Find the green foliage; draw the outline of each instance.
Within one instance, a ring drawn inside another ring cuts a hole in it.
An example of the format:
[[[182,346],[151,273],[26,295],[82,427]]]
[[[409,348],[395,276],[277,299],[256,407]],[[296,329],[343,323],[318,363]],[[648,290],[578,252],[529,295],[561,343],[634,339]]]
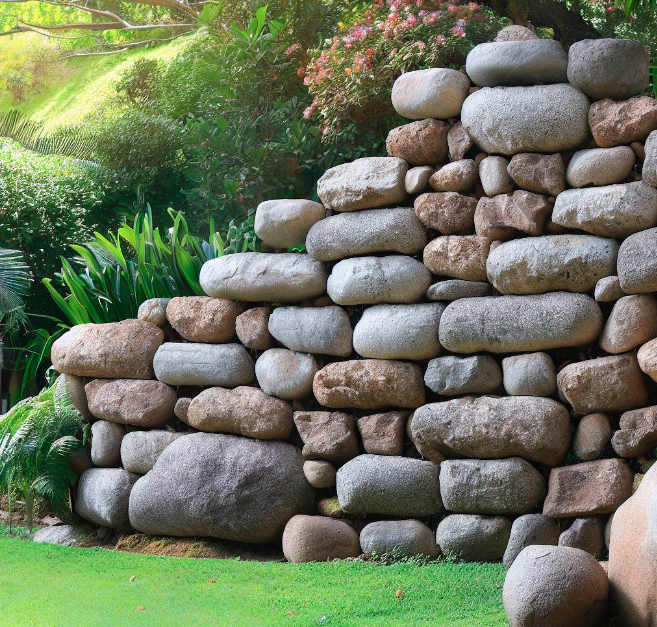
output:
[[[31,279],[29,269],[22,256],[20,251],[0,248],[0,339],[2,339],[3,333],[15,327],[17,322],[21,319],[24,306],[24,299],[28,295]],[[3,362],[0,355],[0,367]]]
[[[129,318],[136,318],[139,305],[149,298],[205,294],[198,281],[201,265],[209,259],[233,252],[254,251],[258,249],[258,243],[253,234],[252,220],[240,226],[232,224],[223,238],[216,228],[214,221],[210,222],[208,241],[191,234],[183,213],[169,210],[172,226],[161,230],[154,226],[152,214],[149,209],[135,218],[133,226],[125,223],[115,232],[106,237],[97,232],[90,243],[70,246],[80,257],[70,261],[61,256],[62,272],[57,274],[60,284],[66,291],[62,294],[48,277],[43,282],[70,324],[115,322]]]
[[[36,500],[45,499],[57,514],[65,520],[73,518],[69,503],[69,487],[75,484],[76,476],[70,465],[72,454],[83,445],[88,426],[75,408],[63,379],[59,379],[56,383],[37,396],[21,402],[0,419],[0,493],[7,495],[10,501],[17,495],[24,497],[30,529]]]
[[[122,75],[116,86],[116,92],[127,100],[129,104],[138,107],[144,107],[155,101],[159,93],[161,81],[164,70],[164,63],[158,59],[154,59],[143,58],[135,61]]]

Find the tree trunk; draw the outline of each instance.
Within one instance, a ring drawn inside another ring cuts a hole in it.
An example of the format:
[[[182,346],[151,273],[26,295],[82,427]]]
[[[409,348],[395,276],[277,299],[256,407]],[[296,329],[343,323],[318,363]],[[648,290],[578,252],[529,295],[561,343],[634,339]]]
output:
[[[34,495],[32,489],[29,489],[26,494],[25,497],[26,519],[26,523],[31,534],[33,528],[34,504]]]
[[[591,39],[600,38],[601,34],[575,10],[569,10],[563,3],[553,0],[483,0],[483,4],[489,6],[500,15],[510,18],[517,24],[525,24],[529,22],[536,27],[551,28],[554,32],[555,38],[561,41],[566,48],[577,41],[584,39]]]

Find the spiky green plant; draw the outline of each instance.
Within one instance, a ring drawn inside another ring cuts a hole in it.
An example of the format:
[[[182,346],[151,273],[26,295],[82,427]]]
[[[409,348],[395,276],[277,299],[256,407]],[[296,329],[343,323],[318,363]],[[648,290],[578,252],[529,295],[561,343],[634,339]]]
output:
[[[64,520],[71,520],[72,514],[69,499],[69,488],[74,485],[77,478],[71,467],[71,457],[85,442],[88,436],[88,426],[74,406],[68,389],[61,376],[54,384],[35,397],[22,401],[0,419],[0,492],[8,496],[10,520],[13,501],[18,496],[22,497],[25,505],[27,526],[32,530],[36,505],[40,499],[45,499],[56,514]]]
[[[28,266],[23,260],[22,253],[19,251],[0,248],[0,342],[3,334],[3,328],[11,328],[21,317],[25,298],[29,292],[30,280],[30,274]]]

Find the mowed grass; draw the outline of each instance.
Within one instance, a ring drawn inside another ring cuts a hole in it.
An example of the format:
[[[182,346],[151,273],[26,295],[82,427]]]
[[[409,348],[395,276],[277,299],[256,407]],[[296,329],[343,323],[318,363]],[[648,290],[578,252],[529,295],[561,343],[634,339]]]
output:
[[[0,533],[0,627],[199,627],[203,626],[230,627],[323,626],[350,627],[501,627],[507,625],[501,601],[501,593],[505,570],[501,565],[437,563],[428,565],[398,564],[387,566],[362,562],[340,562],[297,565],[282,563],[158,557],[100,549],[75,549],[39,544]]]

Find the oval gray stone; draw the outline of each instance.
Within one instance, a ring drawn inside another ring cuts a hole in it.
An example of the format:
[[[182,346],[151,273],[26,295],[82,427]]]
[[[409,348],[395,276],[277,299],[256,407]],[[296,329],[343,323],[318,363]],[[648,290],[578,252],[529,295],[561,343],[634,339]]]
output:
[[[129,512],[131,525],[139,531],[152,535],[213,537],[227,540],[261,543],[280,541],[285,525],[293,515],[313,512],[314,500],[313,492],[303,473],[303,458],[299,449],[287,443],[257,440],[218,434],[196,433],[179,438],[165,449],[150,472],[138,480],[130,497]]]
[[[426,118],[446,119],[458,116],[470,86],[470,80],[466,74],[447,68],[432,68],[404,73],[396,79],[392,91],[392,103],[397,113],[409,119],[418,120]]]
[[[91,425],[91,458],[95,466],[102,467],[119,467],[121,464],[121,457],[120,453],[122,442],[126,432],[124,426],[117,423],[104,420],[98,420]]]
[[[154,357],[153,365],[157,379],[170,385],[179,385],[233,387],[250,383],[254,376],[254,361],[243,346],[239,344],[212,344],[167,342],[160,347]]]
[[[624,238],[637,232],[657,226],[657,190],[641,181],[629,183],[580,189],[566,190],[557,196],[552,216],[552,222],[567,228],[582,230],[597,236],[616,238]]]
[[[619,244],[614,239],[606,239],[589,235],[549,235],[540,237],[518,239],[500,244],[489,255],[487,262],[488,279],[498,291],[504,294],[538,294],[555,291],[584,292],[592,292],[598,280],[604,277],[615,274]]]
[[[602,186],[621,183],[629,176],[633,169],[636,161],[635,152],[628,146],[619,146],[611,148],[597,148],[578,151],[572,156],[566,171],[566,180],[571,187],[578,188],[589,186]]]
[[[306,254],[288,253],[266,253],[246,252],[226,255],[205,262],[201,268],[199,281],[206,294],[216,298],[225,298],[250,302],[294,302],[313,298],[325,293],[327,274],[324,264]]]
[[[365,157],[333,167],[326,171],[317,182],[317,193],[325,207],[337,211],[353,211],[397,204],[406,199],[405,178],[409,166],[407,162],[398,157]]]
[[[599,302],[611,302],[617,300],[625,295],[620,286],[619,276],[613,275],[611,276],[605,277],[599,280],[595,287],[594,296],[595,300]]]
[[[437,452],[448,457],[465,457],[482,459],[520,457],[539,463],[555,466],[562,462],[570,444],[570,418],[568,410],[560,403],[551,399],[532,397],[469,397],[425,405],[415,411],[410,423],[410,431],[414,444],[423,457],[434,459]]]
[[[269,317],[268,328],[272,336],[287,348],[297,352],[322,354],[346,357],[352,353],[352,329],[348,315],[343,309],[337,306],[325,307],[280,307],[275,309]]]
[[[466,59],[466,72],[474,84],[483,87],[508,86],[517,86],[558,83],[567,83],[568,56],[559,41],[547,39],[537,39],[535,40],[493,42],[479,44],[470,51]]]
[[[540,152],[553,153],[575,148],[585,142],[589,134],[588,119],[589,101],[583,93],[566,84],[557,84],[544,86],[483,88],[468,96],[463,105],[461,122],[468,133],[479,147],[486,152],[510,155],[526,152]]]
[[[621,100],[642,94],[648,88],[650,58],[647,51],[640,42],[634,40],[603,38],[581,40],[571,45],[568,56],[568,82],[594,100],[609,98]]]
[[[372,522],[366,525],[360,533],[360,543],[363,553],[383,555],[388,553],[409,557],[420,555],[431,557],[435,556],[437,552],[437,547],[434,535],[430,528],[417,520],[392,520]]]
[[[442,511],[439,487],[439,467],[431,462],[395,456],[383,456],[367,454],[356,457],[345,464],[337,471],[337,495],[342,510],[351,514],[377,514],[395,516],[417,517],[433,515]]]
[[[534,512],[540,508],[547,493],[546,481],[538,470],[528,462],[518,457],[506,459],[484,460],[473,459],[447,460],[440,464],[440,483],[442,498],[445,509],[451,512],[470,514],[505,515],[520,515]]]
[[[335,261],[351,256],[364,255],[377,252],[395,252],[409,255],[413,255],[421,251],[428,241],[428,232],[417,216],[413,208],[405,207],[376,209],[333,215],[317,223],[310,229],[306,241],[307,252],[313,258],[322,261]]]
[[[422,299],[431,283],[431,274],[424,264],[410,257],[397,255],[382,257],[365,257],[346,259],[339,262],[334,266],[328,280],[327,288],[330,298],[339,305],[378,304],[383,303],[412,303]]]
[[[449,557],[453,557],[468,562],[495,562],[501,560],[507,547],[511,530],[511,522],[507,518],[499,516],[492,517],[476,515],[452,514],[443,519],[438,526],[436,540],[442,553]]]
[[[507,394],[514,396],[547,397],[554,395],[557,391],[556,370],[551,356],[543,352],[536,352],[507,357],[502,360],[504,387]]]
[[[149,431],[134,431],[127,434],[122,440],[120,452],[122,465],[126,471],[142,475],[150,471],[161,454],[172,442],[186,434],[162,430],[151,430]]]
[[[526,514],[515,519],[512,526],[509,541],[503,558],[503,562],[506,567],[510,567],[517,557],[527,546],[538,545],[557,546],[560,534],[560,529],[557,521],[542,514]]]
[[[126,532],[132,531],[128,514],[129,498],[133,487],[139,476],[118,468],[93,468],[86,471],[81,475],[77,486],[76,513],[81,517],[99,526]]]
[[[254,228],[256,234],[266,245],[276,248],[289,248],[305,244],[306,236],[310,228],[325,217],[325,208],[319,203],[303,199],[282,199],[262,202],[257,208],[255,217]]]
[[[438,337],[440,319],[446,305],[439,303],[425,303],[409,305],[376,305],[366,309],[354,329],[353,342],[355,351],[363,357],[381,359],[401,359],[418,360],[429,359],[438,355],[441,349]]]
[[[427,299],[434,301],[452,301],[464,298],[479,297],[491,295],[492,288],[489,283],[482,281],[470,281],[459,279],[448,279],[433,284],[427,291]]]
[[[657,243],[657,228],[651,228],[628,237],[621,245],[618,258],[618,274],[620,287],[624,293],[631,294],[657,291]]]
[[[580,346],[594,342],[602,331],[603,315],[597,303],[587,295],[561,292],[538,295],[489,297],[461,299],[448,305],[440,321],[440,340],[443,347],[455,353],[472,353],[480,351],[503,353],[547,350],[556,348]]]
[[[261,389],[267,394],[286,400],[298,400],[307,398],[311,396],[314,376],[319,369],[317,364],[312,355],[296,352],[287,349],[275,348],[263,352],[258,359],[255,366],[255,374]]]
[[[474,393],[491,393],[496,391],[502,383],[502,372],[496,361],[489,355],[476,355],[478,356],[466,357],[448,356],[432,359],[429,363],[424,377],[425,385],[435,393],[445,396],[451,396]]]

